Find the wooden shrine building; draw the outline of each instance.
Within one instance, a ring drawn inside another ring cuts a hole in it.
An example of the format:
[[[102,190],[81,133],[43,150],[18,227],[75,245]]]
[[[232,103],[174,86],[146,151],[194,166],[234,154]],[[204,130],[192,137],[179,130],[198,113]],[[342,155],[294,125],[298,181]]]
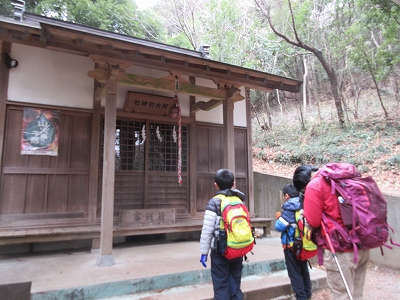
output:
[[[215,172],[221,168],[229,168],[235,173],[237,188],[245,192],[250,211],[254,215],[252,176],[251,126],[249,90],[272,91],[276,89],[293,92],[299,92],[300,81],[214,61],[208,57],[207,46],[198,52],[23,12],[13,18],[0,17],[0,245],[83,239],[93,239],[93,247],[100,248],[100,264],[106,264],[112,250],[112,237],[200,230],[206,204],[215,192],[213,185]]]

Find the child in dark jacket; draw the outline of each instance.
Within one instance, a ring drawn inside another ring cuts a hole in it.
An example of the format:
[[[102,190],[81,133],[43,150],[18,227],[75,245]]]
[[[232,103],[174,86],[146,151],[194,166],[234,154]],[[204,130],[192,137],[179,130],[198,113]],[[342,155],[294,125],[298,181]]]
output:
[[[200,240],[200,252],[201,254],[200,261],[205,268],[206,264],[209,251],[210,252],[211,262],[211,274],[214,291],[214,300],[241,300],[243,297],[241,289],[241,281],[243,265],[243,258],[241,257],[229,260],[216,249],[216,239],[219,235],[221,212],[221,199],[214,197],[208,203],[205,211]],[[222,194],[228,197],[235,196],[244,202],[245,196],[242,192],[234,188],[235,184],[233,173],[227,169],[221,169],[216,172],[214,185],[217,191],[217,195]]]
[[[296,227],[296,211],[302,210],[301,204],[299,200],[299,194],[293,185],[294,184],[287,184],[282,191],[285,202],[282,206],[282,213],[277,213],[277,219],[275,223],[275,229],[281,233],[281,240],[284,251],[286,265],[291,284],[297,300],[304,300],[311,299],[312,293],[310,276],[308,266],[308,262],[297,259],[292,250],[293,243]]]

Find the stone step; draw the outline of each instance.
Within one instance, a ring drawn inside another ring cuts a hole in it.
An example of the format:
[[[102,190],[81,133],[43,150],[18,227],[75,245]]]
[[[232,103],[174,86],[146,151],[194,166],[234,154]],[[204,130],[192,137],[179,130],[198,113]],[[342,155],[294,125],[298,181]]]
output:
[[[110,281],[96,284],[77,286],[70,288],[43,291],[32,293],[32,300],[49,300],[51,299],[66,300],[70,299],[70,295],[76,295],[84,299],[103,299],[109,297],[114,297],[141,293],[145,293],[179,287],[183,287],[198,284],[206,284],[211,282],[211,277],[210,268],[171,273],[160,275],[141,277],[134,279]],[[244,263],[242,275],[243,277],[255,275],[271,273],[276,271],[285,270],[285,263],[283,259],[277,259],[273,260]],[[150,264],[147,268],[153,268]]]
[[[279,270],[268,273],[243,276],[242,281],[242,285],[243,299],[250,300],[285,299],[295,299],[286,270]],[[106,298],[102,300],[187,300],[192,299],[213,300],[213,287],[211,282],[207,282],[200,284],[196,284],[152,291],[116,297]],[[314,267],[310,272],[312,282],[313,290],[319,290],[327,286],[325,271]]]

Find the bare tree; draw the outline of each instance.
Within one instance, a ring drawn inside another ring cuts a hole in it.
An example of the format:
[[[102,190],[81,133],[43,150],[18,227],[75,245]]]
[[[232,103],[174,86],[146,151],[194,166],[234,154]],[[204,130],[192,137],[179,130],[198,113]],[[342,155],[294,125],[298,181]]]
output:
[[[272,93],[264,92],[260,92],[262,93],[255,93],[258,95],[254,97],[256,97],[259,99],[258,104],[251,102],[252,108],[252,112],[253,112],[258,124],[263,131],[267,131],[272,129],[272,112],[269,103],[270,98],[272,95]],[[259,119],[262,118],[262,120]]]
[[[199,46],[199,40],[201,35],[199,31],[201,28],[199,19],[202,13],[202,8],[204,5],[204,0],[165,0],[161,1],[157,9],[159,10],[159,15],[162,15],[165,20],[166,26],[171,35],[178,34],[182,33],[187,39],[194,50],[198,50]]]
[[[380,103],[385,115],[385,118],[388,119],[388,113],[383,103],[382,98],[380,94],[379,87],[376,80],[375,76],[373,72],[372,67],[367,55],[364,50],[364,54],[368,68],[369,71],[371,75],[377,92]]]
[[[334,69],[328,62],[323,53],[318,49],[311,45],[307,44],[299,37],[294,18],[291,2],[290,0],[288,2],[290,12],[291,20],[291,28],[294,34],[295,40],[291,39],[286,35],[278,31],[273,24],[271,19],[270,8],[266,1],[267,0],[254,0],[256,4],[266,18],[273,32],[288,43],[294,46],[301,48],[310,52],[317,58],[323,67],[328,76],[330,83],[340,125],[340,127],[344,127],[345,119],[343,110],[342,105],[342,96],[339,90],[339,86],[337,77],[336,73]]]

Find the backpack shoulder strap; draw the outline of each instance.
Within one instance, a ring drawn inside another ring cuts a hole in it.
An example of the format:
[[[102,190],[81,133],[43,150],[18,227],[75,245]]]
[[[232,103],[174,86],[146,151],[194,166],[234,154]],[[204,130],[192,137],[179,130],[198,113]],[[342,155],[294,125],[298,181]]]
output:
[[[221,212],[223,211],[228,204],[234,205],[241,204],[243,203],[241,199],[239,197],[235,196],[227,196],[223,194],[218,194],[213,198],[217,198],[221,200]]]

